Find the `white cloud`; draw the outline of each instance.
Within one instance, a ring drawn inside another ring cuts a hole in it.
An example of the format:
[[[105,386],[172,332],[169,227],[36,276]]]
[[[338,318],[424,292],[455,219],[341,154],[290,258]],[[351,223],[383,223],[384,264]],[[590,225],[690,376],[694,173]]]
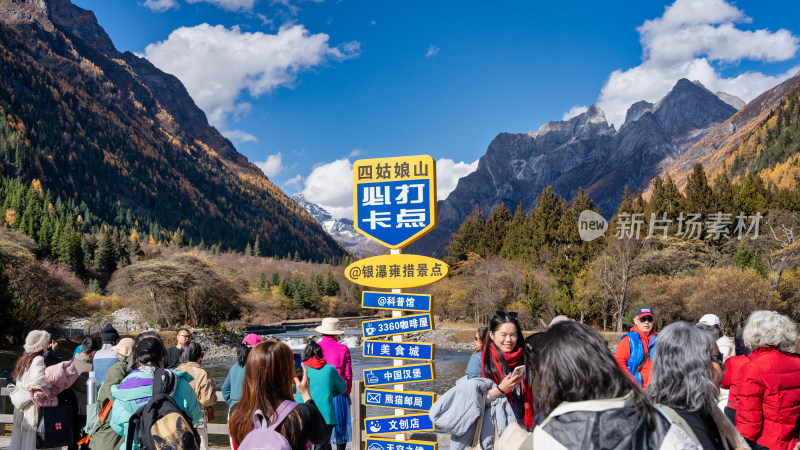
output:
[[[587,111],[589,107],[585,106],[576,105],[574,106],[562,116],[562,121],[566,121],[583,113]]]
[[[233,130],[219,129],[220,133],[235,143],[239,144],[247,142],[258,142],[258,138],[251,134],[241,130]]]
[[[475,171],[478,165],[478,160],[471,163],[466,163],[462,161],[456,163],[453,159],[442,158],[437,161],[437,200],[444,200],[456,187],[459,179]]]
[[[146,0],[143,5],[147,8],[155,12],[163,12],[173,8],[177,8],[178,6],[177,0]]]
[[[148,45],[145,49],[145,57],[159,68],[178,77],[186,87],[193,99],[206,114],[211,124],[225,131],[228,118],[246,112],[247,104],[239,100],[245,91],[252,98],[272,91],[282,86],[293,87],[299,74],[332,61],[339,61],[355,57],[360,53],[360,43],[351,42],[338,46],[329,46],[329,35],[322,33],[312,34],[301,25],[283,27],[275,34],[256,32],[243,32],[236,26],[230,29],[220,25],[201,24],[193,27],[181,27],[172,32],[166,40]]]
[[[625,112],[630,105],[640,100],[655,102],[665,95],[680,78],[698,80],[712,92],[725,91],[748,101],[796,73],[800,66],[778,75],[772,76],[757,72],[746,72],[734,77],[726,78],[714,67],[714,63],[735,63],[743,59],[765,62],[785,61],[796,55],[800,39],[784,29],[773,32],[764,29],[752,31],[736,29],[736,24],[752,22],[743,12],[724,0],[677,0],[667,8],[661,17],[646,21],[638,29],[644,57],[641,65],[625,70],[614,71],[602,89],[598,103],[605,113],[609,121],[618,127],[624,122]]]
[[[353,150],[352,150],[349,155],[349,158],[354,158],[361,155],[366,153],[366,151],[361,148],[357,148]]]
[[[256,0],[185,0],[191,4],[203,2],[209,3],[226,10],[231,11],[252,11]]]
[[[281,173],[281,172],[287,168],[282,164],[282,155],[280,152],[276,154],[268,155],[265,161],[257,162],[253,163],[269,178],[273,178]]]
[[[327,210],[336,218],[353,218],[353,192],[352,163],[348,157],[316,166],[305,180],[303,192],[306,199],[321,206]]]
[[[438,48],[431,44],[425,56],[426,58],[430,58],[436,55],[441,50]]]
[[[283,184],[285,189],[283,190],[287,190],[289,189],[297,191],[302,188],[303,177],[299,174],[293,177],[288,180]]]

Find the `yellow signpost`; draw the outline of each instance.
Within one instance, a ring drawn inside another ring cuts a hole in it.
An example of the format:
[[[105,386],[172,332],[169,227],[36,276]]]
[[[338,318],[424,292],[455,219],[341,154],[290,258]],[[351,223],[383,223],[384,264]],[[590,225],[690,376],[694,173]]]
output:
[[[401,248],[413,242],[436,226],[436,162],[430,155],[357,160],[353,165],[354,225],[357,231],[391,249],[389,254],[357,261],[346,268],[345,275],[351,282],[374,288],[391,289],[391,295],[382,296],[375,292],[365,292],[361,302],[363,306],[376,304],[380,309],[392,309],[392,318],[362,324],[365,336],[392,335],[392,345],[378,347],[375,342],[365,342],[364,357],[386,357],[385,352],[394,352],[393,366],[364,372],[367,384],[377,384],[382,380],[394,383],[394,392],[404,392],[403,384],[434,378],[433,362],[403,369],[406,349],[403,345],[403,333],[433,329],[430,313],[404,318],[403,311],[430,311],[432,297],[413,294],[402,295],[403,289],[424,286],[440,280],[447,276],[449,268],[443,261],[419,255],[402,255]],[[396,420],[385,417],[366,419],[363,425],[369,428],[366,433],[398,432],[395,440],[368,438],[368,450],[413,450],[436,450],[437,444],[419,442],[414,445],[402,446],[406,436],[401,431],[420,431],[434,428],[424,424],[425,417],[417,415],[405,416],[405,408],[396,408],[395,413]],[[416,392],[416,396],[403,396],[404,400],[418,402],[429,409],[425,394]],[[417,352],[429,350],[431,360],[434,353],[433,344],[420,343],[419,347],[407,350]],[[404,406],[405,404],[388,403],[384,400],[380,406]],[[419,302],[427,302],[424,310],[418,307]],[[373,392],[374,400],[379,403],[377,393]]]

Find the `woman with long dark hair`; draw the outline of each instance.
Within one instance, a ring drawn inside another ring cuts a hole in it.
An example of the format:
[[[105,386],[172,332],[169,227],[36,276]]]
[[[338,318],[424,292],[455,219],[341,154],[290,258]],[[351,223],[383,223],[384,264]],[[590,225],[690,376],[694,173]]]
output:
[[[290,348],[284,344],[274,340],[266,340],[254,347],[250,352],[245,367],[243,388],[241,399],[231,414],[229,421],[229,431],[235,449],[254,428],[253,416],[257,410],[261,410],[265,418],[273,417],[278,408],[285,402],[293,401],[292,386],[293,381],[304,402],[297,405],[275,430],[286,438],[294,450],[305,450],[307,441],[319,446],[329,440],[330,431],[310,394],[307,370],[304,366],[302,381],[295,376],[293,354]]]
[[[523,335],[515,313],[509,313],[497,311],[488,325],[488,335],[480,352],[476,352],[471,358],[466,371],[466,377],[471,378],[483,377],[491,380],[498,386],[489,391],[488,396],[495,398],[505,395],[511,405],[518,423],[523,424],[529,429],[533,426],[533,409],[532,394],[529,386],[522,384],[523,372],[514,373],[514,368],[525,366],[525,357],[523,349]]]

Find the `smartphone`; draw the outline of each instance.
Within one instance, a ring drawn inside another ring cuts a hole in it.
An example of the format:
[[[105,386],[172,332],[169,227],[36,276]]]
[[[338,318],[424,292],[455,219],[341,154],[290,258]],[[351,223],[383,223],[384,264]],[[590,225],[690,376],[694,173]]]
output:
[[[512,373],[515,377],[516,376],[524,375],[525,367],[524,365],[520,365],[516,367],[515,367]]]
[[[294,353],[294,364],[296,373],[298,377],[302,377],[303,370],[302,367],[302,357],[300,353]]]

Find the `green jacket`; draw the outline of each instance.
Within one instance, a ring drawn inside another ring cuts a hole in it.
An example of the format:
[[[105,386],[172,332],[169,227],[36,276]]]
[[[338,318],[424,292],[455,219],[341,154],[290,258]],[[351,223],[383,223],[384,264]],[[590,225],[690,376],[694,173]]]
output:
[[[134,358],[130,356],[126,358],[121,358],[109,369],[105,379],[99,390],[97,401],[98,407],[102,408],[106,401],[111,399],[111,386],[117,385],[133,370]],[[124,438],[115,432],[110,425],[110,413],[105,420],[98,423],[93,432],[89,444],[90,450],[111,450],[119,448],[124,442]]]
[[[114,399],[114,403],[111,412],[111,419],[110,424],[113,430],[122,436],[126,436],[128,431],[128,422],[133,413],[145,405],[152,395],[153,391],[152,381],[153,375],[135,369],[119,385],[111,387],[111,392]],[[195,427],[203,417],[203,412],[197,400],[196,394],[190,384],[193,379],[188,373],[178,370],[172,370],[178,379],[172,397],[177,405],[190,416]],[[125,450],[125,441],[119,448]],[[138,450],[135,444],[133,450]]]
[[[346,383],[339,374],[335,366],[328,364],[319,369],[316,369],[306,366],[309,379],[309,386],[310,394],[325,421],[326,425],[338,425],[333,403],[333,398],[345,393],[347,389]],[[298,392],[295,397],[297,402],[303,403],[303,399]]]

